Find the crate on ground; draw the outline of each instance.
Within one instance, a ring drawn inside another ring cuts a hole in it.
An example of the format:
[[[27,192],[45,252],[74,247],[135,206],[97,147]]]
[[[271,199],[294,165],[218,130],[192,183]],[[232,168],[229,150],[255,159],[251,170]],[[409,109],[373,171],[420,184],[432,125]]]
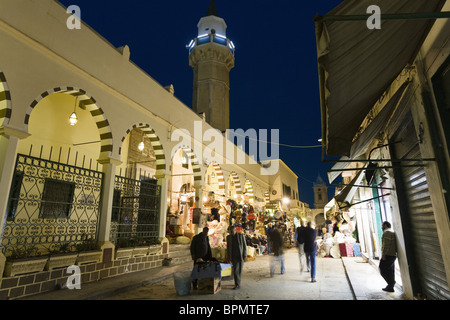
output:
[[[221,289],[221,282],[220,278],[216,277],[212,278],[204,278],[198,279],[198,291],[197,289],[198,294],[217,294]]]

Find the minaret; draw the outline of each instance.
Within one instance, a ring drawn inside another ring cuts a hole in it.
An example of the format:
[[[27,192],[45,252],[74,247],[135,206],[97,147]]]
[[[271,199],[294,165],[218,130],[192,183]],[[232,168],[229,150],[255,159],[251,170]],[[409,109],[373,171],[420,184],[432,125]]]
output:
[[[315,209],[324,208],[325,206],[328,202],[328,196],[326,184],[319,174],[319,176],[316,181],[313,185],[314,193],[314,207]]]
[[[196,113],[205,115],[207,121],[211,126],[224,132],[230,127],[229,94],[230,87],[229,74],[234,65],[235,60],[234,55],[234,44],[226,36],[226,32],[227,26],[224,20],[218,16],[214,0],[212,0],[206,16],[200,19],[198,26],[198,36],[188,45],[189,51],[189,64],[192,68],[194,73],[193,88],[193,109]]]

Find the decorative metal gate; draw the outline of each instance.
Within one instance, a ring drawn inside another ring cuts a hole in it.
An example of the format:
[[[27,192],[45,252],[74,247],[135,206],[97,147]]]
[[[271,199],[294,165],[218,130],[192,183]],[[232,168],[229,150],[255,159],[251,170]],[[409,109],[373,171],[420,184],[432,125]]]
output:
[[[143,245],[148,245],[157,243],[159,234],[160,204],[161,188],[157,184],[157,179],[148,179],[138,180],[116,176],[113,203],[111,230],[111,240],[117,247],[127,247]]]
[[[97,236],[99,211],[102,187],[103,173],[96,171],[24,155],[18,153],[15,171],[9,197],[6,222],[2,237],[2,245],[4,252],[8,255],[19,247],[26,248],[35,247],[40,254],[54,249],[55,245],[63,243],[73,245],[85,240],[95,240]]]

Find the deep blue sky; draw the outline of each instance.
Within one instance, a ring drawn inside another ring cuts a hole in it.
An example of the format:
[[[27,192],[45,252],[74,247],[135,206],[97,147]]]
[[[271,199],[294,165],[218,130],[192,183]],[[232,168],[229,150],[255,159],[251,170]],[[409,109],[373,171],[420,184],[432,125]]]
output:
[[[251,1],[215,0],[218,13],[228,24],[227,35],[236,45],[236,64],[230,75],[231,86],[230,97],[231,128],[280,129],[280,143],[298,146],[319,145],[317,141],[321,136],[320,106],[317,71],[315,31],[313,17],[317,14],[324,15],[337,6],[343,0],[322,0],[310,1],[288,0],[279,1],[267,0]],[[128,45],[131,51],[131,60],[162,85],[174,84],[175,94],[186,106],[192,107],[192,89],[193,73],[188,64],[188,53],[186,46],[197,34],[197,24],[200,18],[206,15],[210,0],[199,0],[147,1],[139,0],[117,1],[91,0],[59,0],[64,6],[77,5],[81,8],[81,19],[116,47]],[[312,183],[320,174],[326,182],[326,170],[333,164],[321,162],[321,148],[307,149],[280,147],[280,157],[299,177],[299,188],[300,200],[313,205],[313,194]],[[329,188],[330,197],[335,188]]]

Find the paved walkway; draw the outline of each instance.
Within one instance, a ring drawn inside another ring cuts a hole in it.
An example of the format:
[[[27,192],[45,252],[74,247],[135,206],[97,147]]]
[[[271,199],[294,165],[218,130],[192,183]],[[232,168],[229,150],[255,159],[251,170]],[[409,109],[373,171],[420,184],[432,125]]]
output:
[[[246,262],[244,267],[242,285],[240,290],[232,290],[233,281],[223,281],[221,291],[215,295],[199,295],[195,290],[186,296],[177,296],[172,275],[176,272],[192,270],[192,262],[176,266],[163,267],[145,271],[131,273],[113,278],[83,285],[80,290],[71,290],[65,289],[24,298],[21,300],[404,300],[400,287],[396,289],[396,293],[387,293],[380,290],[386,285],[375,267],[365,261],[360,257],[344,257],[340,259],[324,258],[317,258],[317,283],[311,283],[309,273],[300,273],[297,251],[291,248],[286,254],[286,272],[283,276],[277,272],[274,277],[270,277],[269,267],[271,256],[266,255],[257,257],[255,261]]]

